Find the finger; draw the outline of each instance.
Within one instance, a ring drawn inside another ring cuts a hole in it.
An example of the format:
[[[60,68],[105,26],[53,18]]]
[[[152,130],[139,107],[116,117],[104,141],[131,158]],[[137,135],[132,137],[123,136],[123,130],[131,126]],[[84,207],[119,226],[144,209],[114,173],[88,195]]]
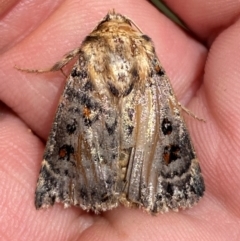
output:
[[[32,1],[30,5],[29,2],[19,0],[12,0],[8,1],[1,1],[0,4],[1,28],[0,54],[4,53],[16,45],[28,36],[52,14],[60,4],[63,0],[57,0],[53,2],[44,3],[39,0]]]
[[[239,192],[236,192],[239,188],[240,179],[238,174],[239,170],[239,165],[238,144],[240,141],[240,112],[239,107],[240,103],[239,96],[240,83],[239,80],[240,76],[239,65],[240,58],[238,54],[240,50],[239,46],[240,34],[238,34],[240,26],[240,21],[238,21],[220,35],[214,43],[211,50],[206,67],[205,82],[206,99],[210,106],[212,118],[214,121],[204,130],[205,134],[210,133],[209,138],[203,145],[206,146],[212,142],[208,155],[213,157],[211,164],[210,162],[211,178],[208,183],[211,183],[214,193],[226,203],[226,197],[230,209],[237,211],[239,216],[240,209],[238,204],[240,200]]]
[[[234,0],[226,1],[213,0],[209,1],[193,0],[186,0],[188,1],[182,0],[178,1],[170,0],[165,0],[166,4],[183,20],[190,29],[194,32],[204,41],[209,45],[210,45],[217,35],[233,23],[239,17],[240,11],[240,5],[239,1]]]

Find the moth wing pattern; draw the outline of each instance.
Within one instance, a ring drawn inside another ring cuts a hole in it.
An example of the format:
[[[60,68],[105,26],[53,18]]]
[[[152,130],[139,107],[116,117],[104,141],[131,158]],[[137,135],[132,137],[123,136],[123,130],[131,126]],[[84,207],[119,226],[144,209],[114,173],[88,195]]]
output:
[[[204,195],[204,183],[199,164],[177,101],[169,81],[156,55],[151,39],[132,27],[133,22],[122,15],[111,11],[86,38],[78,49],[79,57],[71,72],[66,84],[47,143],[37,186],[35,198],[35,204],[37,208],[52,206],[56,202],[62,202],[65,206],[76,205],[81,207],[85,210],[91,210],[97,213],[117,207],[119,203],[129,207],[138,206],[151,213],[165,212],[170,209],[174,210],[183,209],[193,206]],[[62,62],[58,63],[54,66],[62,66],[66,64],[66,59]]]
[[[141,207],[151,213],[167,212],[169,210],[176,210],[183,209],[191,207],[198,202],[203,195],[205,188],[203,179],[197,157],[190,139],[190,136],[181,113],[181,109],[175,96],[169,80],[156,56],[154,54],[151,59],[152,65],[152,72],[149,78],[144,92],[138,97],[138,101],[132,104],[133,107],[132,112],[138,117],[133,125],[137,129],[135,134],[134,147],[129,161],[127,181],[124,191],[126,199],[122,202],[129,206],[134,205]]]
[[[98,212],[110,209],[118,205],[118,199],[115,193],[121,189],[119,183],[118,153],[119,140],[118,135],[119,117],[115,107],[114,109],[108,99],[95,91],[92,83],[87,73],[87,66],[83,60],[84,56],[80,53],[79,58],[81,63],[77,62],[74,67],[65,87],[47,143],[44,155],[36,192],[35,203],[37,208],[53,205],[55,201],[59,202],[63,202],[65,206],[74,205],[80,205],[83,209],[92,210]]]

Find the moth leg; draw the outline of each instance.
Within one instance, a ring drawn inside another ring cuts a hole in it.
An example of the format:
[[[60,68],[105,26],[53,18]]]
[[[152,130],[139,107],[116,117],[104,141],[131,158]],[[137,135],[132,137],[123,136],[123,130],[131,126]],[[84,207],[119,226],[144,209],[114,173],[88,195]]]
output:
[[[16,66],[14,66],[17,70],[30,73],[45,73],[50,72],[57,71],[61,70],[64,75],[65,76],[67,76],[63,73],[62,68],[65,66],[74,58],[80,54],[81,48],[77,48],[64,55],[63,57],[60,61],[56,62],[53,66],[47,69],[26,69]]]
[[[179,101],[178,104],[180,108],[181,109],[187,113],[188,115],[200,121],[206,122],[206,120],[201,118],[197,116],[192,112],[188,109],[182,105],[181,104]]]

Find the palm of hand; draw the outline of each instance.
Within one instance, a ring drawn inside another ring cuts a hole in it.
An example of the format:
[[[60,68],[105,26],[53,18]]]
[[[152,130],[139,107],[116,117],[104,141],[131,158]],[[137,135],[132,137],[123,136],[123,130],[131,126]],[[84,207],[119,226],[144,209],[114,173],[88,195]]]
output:
[[[85,240],[145,240],[147,236],[149,240],[212,240],[217,237],[221,240],[236,240],[239,235],[239,206],[240,196],[238,191],[240,184],[238,172],[240,168],[240,162],[237,145],[240,130],[239,121],[238,95],[239,85],[239,45],[238,22],[230,25],[231,16],[239,16],[240,6],[237,12],[223,13],[222,25],[229,26],[212,42],[210,54],[201,43],[188,36],[146,2],[141,2],[139,6],[144,7],[144,15],[149,21],[115,6],[116,10],[132,18],[154,41],[159,58],[172,81],[174,89],[179,99],[183,104],[188,103],[188,108],[207,121],[206,125],[187,116],[187,122],[200,162],[206,185],[206,194],[197,206],[192,209],[177,213],[170,213],[153,217],[138,210],[121,207],[98,216],[88,214],[77,208],[64,210],[60,204],[51,209],[44,211],[36,211],[33,204],[34,190],[44,146],[42,139],[46,140],[65,79],[59,72],[41,75],[27,74],[16,71],[12,66],[19,65],[29,68],[42,68],[50,66],[65,53],[79,45],[79,41],[88,33],[112,6],[105,6],[102,14],[95,18],[94,11],[86,17],[86,23],[92,20],[91,27],[84,28],[83,18],[79,17],[79,12],[88,13],[80,7],[81,3],[77,3],[77,7],[67,6],[67,1],[54,12],[54,6],[49,3],[52,13],[40,26],[45,11],[44,6],[38,9],[40,18],[36,21],[31,15],[31,22],[24,21],[24,13],[21,17],[8,13],[10,21],[3,19],[8,25],[2,38],[1,73],[0,97],[2,101],[0,108],[1,158],[1,172],[0,179],[2,191],[1,206],[2,210],[0,236],[13,240]],[[202,29],[194,22],[189,24],[201,38],[210,41],[210,35],[217,26],[214,18],[201,22],[215,27]],[[22,18],[17,33],[12,31],[17,19]],[[187,23],[192,17],[179,10]],[[63,49],[60,54],[50,55],[57,52],[54,45],[57,41],[57,49]],[[25,37],[20,43],[14,34]],[[28,33],[29,26],[33,26],[34,32]],[[43,66],[44,58],[48,58],[47,66]],[[30,8],[25,11],[29,18]],[[68,22],[72,24],[66,28]]]

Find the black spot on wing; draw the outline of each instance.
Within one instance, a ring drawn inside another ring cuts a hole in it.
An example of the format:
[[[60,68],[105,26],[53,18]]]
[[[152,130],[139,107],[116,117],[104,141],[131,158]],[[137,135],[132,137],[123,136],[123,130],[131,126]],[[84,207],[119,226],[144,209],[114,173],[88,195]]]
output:
[[[161,67],[157,72],[158,75],[161,76],[165,75],[165,73],[163,69]]]
[[[176,160],[181,157],[179,151],[180,153],[180,149],[179,145],[177,145],[171,144],[173,145],[168,145],[164,147],[163,158],[164,161],[166,165],[168,165],[172,162]]]
[[[164,135],[170,135],[172,132],[172,125],[171,120],[170,122],[168,118],[164,118],[162,122],[161,128]]]
[[[79,70],[76,66],[71,72],[71,76],[73,77],[77,77],[81,79],[85,79],[87,76],[87,72],[84,70]]]
[[[169,183],[168,182],[167,189],[166,190],[170,197],[171,196],[172,198],[174,191],[173,186]]]
[[[112,94],[117,97],[119,97],[120,94],[118,90],[112,83],[108,82],[109,89]]]
[[[134,114],[135,112],[134,108],[128,108],[127,111],[128,116],[131,121],[133,120]]]
[[[76,131],[77,127],[77,123],[76,119],[71,120],[67,125],[66,128],[68,134],[70,135],[74,133]]]
[[[114,123],[110,125],[111,124],[106,123],[105,125],[107,130],[109,134],[110,135],[114,134],[116,130],[117,124],[117,119],[115,119]]]
[[[134,129],[134,126],[130,125],[128,125],[127,128],[127,133],[130,137],[131,136]]]
[[[70,160],[70,155],[74,153],[74,149],[72,145],[65,144],[59,148],[59,153],[58,153],[59,155],[59,159]]]
[[[98,107],[98,103],[93,100],[93,98],[91,98],[88,94],[84,93],[82,93],[80,97],[80,100],[82,105],[87,107],[88,109],[93,110],[91,109],[96,109]]]
[[[124,97],[130,94],[134,86],[134,85],[133,81],[129,86],[128,90],[127,88],[126,90],[123,94]]]
[[[37,189],[35,196],[35,205],[37,209],[41,208],[41,206],[45,203],[44,199],[47,199],[49,205],[53,205],[55,201],[55,195],[50,196],[50,191],[54,188],[56,188],[58,183],[56,179],[50,172],[48,168],[44,165],[41,170],[42,179],[44,180],[44,183],[41,188]]]
[[[76,68],[74,68],[71,73],[71,76],[74,77],[79,77],[80,73],[80,71]]]
[[[132,68],[131,73],[134,79],[135,78],[139,78],[139,74],[137,68]]]
[[[92,91],[93,90],[93,86],[92,82],[88,80],[85,84],[82,89],[84,91]]]

